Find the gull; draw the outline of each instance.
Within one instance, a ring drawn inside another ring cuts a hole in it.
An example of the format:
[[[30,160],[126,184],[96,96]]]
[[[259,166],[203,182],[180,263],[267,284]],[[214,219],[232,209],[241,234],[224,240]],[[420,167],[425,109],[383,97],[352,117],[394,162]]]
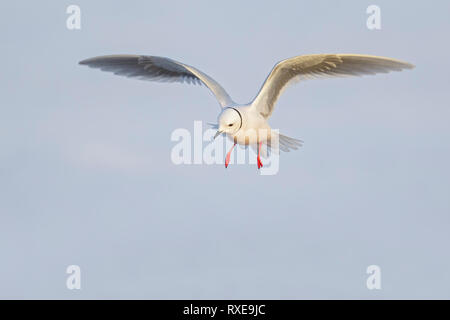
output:
[[[84,65],[123,76],[146,80],[165,82],[174,82],[204,85],[213,93],[221,108],[217,121],[213,126],[217,131],[213,139],[222,134],[232,139],[234,144],[225,157],[225,168],[229,165],[231,153],[236,144],[255,147],[257,152],[257,165],[259,170],[263,165],[260,158],[263,144],[266,148],[264,154],[267,150],[284,151],[295,150],[302,145],[302,141],[279,134],[272,130],[268,122],[280,95],[288,85],[306,79],[370,75],[415,68],[412,64],[395,59],[371,55],[355,54],[314,54],[302,55],[283,60],[275,64],[256,96],[249,104],[236,104],[221,85],[208,75],[189,65],[164,57],[156,56],[123,54],[100,56],[84,60],[78,63]]]

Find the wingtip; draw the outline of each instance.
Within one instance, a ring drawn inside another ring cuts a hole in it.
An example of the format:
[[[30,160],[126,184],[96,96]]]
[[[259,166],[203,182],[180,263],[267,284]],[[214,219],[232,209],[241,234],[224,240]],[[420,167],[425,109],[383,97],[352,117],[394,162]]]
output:
[[[103,58],[100,56],[96,57],[93,57],[82,60],[78,62],[78,64],[83,65],[88,65],[92,63],[93,62],[94,62],[100,58]]]
[[[415,65],[411,63],[401,60],[398,60],[396,61],[400,63],[402,68],[405,69],[411,69],[415,68]]]
[[[402,66],[402,68],[407,69],[414,69],[416,66],[414,64],[404,61],[398,60],[401,62]]]
[[[89,60],[91,59],[85,59],[80,61],[77,63],[80,65],[87,65]]]

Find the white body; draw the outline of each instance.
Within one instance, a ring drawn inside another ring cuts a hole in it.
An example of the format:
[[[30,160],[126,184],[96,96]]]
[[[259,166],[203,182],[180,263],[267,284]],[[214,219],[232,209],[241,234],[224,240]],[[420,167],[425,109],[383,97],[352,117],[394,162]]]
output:
[[[229,106],[235,109],[241,114],[242,118],[242,126],[239,130],[235,131],[229,131],[226,126],[220,126],[219,124],[218,130],[225,132],[227,136],[238,144],[243,145],[253,145],[259,142],[266,142],[266,140],[270,140],[271,130],[270,126],[267,120],[256,110],[258,109],[249,105],[237,105]],[[224,112],[220,112],[218,119],[218,123],[222,122],[220,119]]]

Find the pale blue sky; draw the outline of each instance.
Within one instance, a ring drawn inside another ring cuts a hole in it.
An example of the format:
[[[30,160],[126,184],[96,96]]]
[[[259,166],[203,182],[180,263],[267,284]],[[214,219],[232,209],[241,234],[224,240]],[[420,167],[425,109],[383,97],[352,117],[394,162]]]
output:
[[[224,298],[363,298],[450,298],[450,208],[449,45],[445,40],[450,26],[448,1],[422,2],[398,1],[263,1],[189,2],[120,1],[9,1],[0,3],[2,52],[0,144],[0,298],[201,298],[205,299]],[[296,55],[322,52],[363,53],[388,56],[415,63],[416,70],[372,77],[304,82],[288,89],[279,101],[270,123],[283,133],[306,141],[303,149],[282,155],[277,176],[259,176],[255,165],[234,165],[225,170],[222,165],[174,165],[170,160],[170,135],[175,128],[193,128],[193,120],[215,121],[218,110],[216,101],[206,88],[130,80],[76,65],[82,59],[103,54],[132,53],[167,56],[199,68],[219,81],[238,103],[251,100],[276,61]],[[382,291],[369,291],[366,287],[366,267],[374,263],[382,267]],[[65,286],[67,265],[78,264],[82,271],[82,290],[70,292]],[[66,6],[77,3],[82,10],[82,30],[66,30]],[[381,7],[382,30],[370,32],[366,27],[366,7],[372,3]]]

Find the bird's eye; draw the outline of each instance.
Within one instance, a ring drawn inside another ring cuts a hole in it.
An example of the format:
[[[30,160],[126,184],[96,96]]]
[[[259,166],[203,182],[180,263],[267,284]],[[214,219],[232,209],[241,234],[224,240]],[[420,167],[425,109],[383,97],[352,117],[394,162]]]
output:
[[[229,128],[230,127],[234,124],[228,124]]]

